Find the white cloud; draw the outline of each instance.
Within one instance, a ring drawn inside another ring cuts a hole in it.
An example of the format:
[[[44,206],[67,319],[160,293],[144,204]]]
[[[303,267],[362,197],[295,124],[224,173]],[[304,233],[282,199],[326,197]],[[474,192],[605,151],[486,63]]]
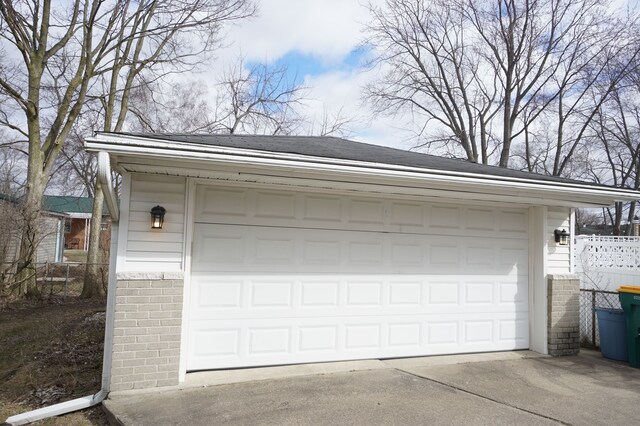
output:
[[[341,110],[342,116],[354,118],[352,139],[370,143],[408,149],[414,145],[409,131],[402,130],[405,124],[400,118],[382,117],[372,118],[371,110],[361,100],[362,88],[374,75],[373,71],[344,68],[343,61],[363,40],[363,24],[368,22],[369,13],[364,0],[261,0],[259,16],[238,23],[228,28],[225,41],[229,46],[216,52],[217,61],[205,74],[212,77],[236,61],[241,53],[247,61],[273,62],[292,52],[308,55],[319,61],[328,71],[320,74],[303,76],[305,86],[310,88],[301,113],[315,121],[315,134],[324,114],[335,115]],[[215,92],[216,87],[211,87],[211,93]],[[373,0],[376,4],[382,0]],[[213,81],[216,77],[205,80]]]
[[[230,48],[235,51],[240,50],[249,60],[274,61],[292,51],[296,51],[317,57],[323,62],[329,64],[338,62],[358,44],[362,37],[360,23],[366,21],[367,9],[357,0],[263,0],[260,4],[259,16],[229,28],[227,40],[234,43]]]
[[[362,70],[336,71],[305,78],[305,85],[310,87],[308,99],[305,103],[305,113],[320,123],[325,109],[329,115],[334,115],[341,111],[344,117],[350,117],[354,119],[352,127],[354,134],[352,138],[359,141],[398,148],[407,149],[413,147],[412,134],[405,129],[411,125],[403,121],[401,117],[373,117],[371,109],[362,100],[362,90],[365,84],[373,78],[376,71]]]

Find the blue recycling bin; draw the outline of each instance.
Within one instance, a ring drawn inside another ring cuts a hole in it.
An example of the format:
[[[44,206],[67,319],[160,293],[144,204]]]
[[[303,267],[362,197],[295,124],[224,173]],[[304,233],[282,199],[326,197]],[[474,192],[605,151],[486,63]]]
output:
[[[600,340],[600,347],[602,355],[606,358],[621,361],[628,361],[627,336],[627,325],[625,315],[623,309],[601,308],[595,308],[598,323]]]

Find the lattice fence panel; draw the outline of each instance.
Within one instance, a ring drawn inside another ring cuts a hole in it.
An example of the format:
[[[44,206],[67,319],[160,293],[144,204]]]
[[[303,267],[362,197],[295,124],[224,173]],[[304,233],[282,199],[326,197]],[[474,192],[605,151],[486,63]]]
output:
[[[615,237],[593,236],[586,236],[576,238],[576,249],[577,263],[588,264],[589,268],[594,269],[610,269],[640,271],[640,240],[635,237]]]

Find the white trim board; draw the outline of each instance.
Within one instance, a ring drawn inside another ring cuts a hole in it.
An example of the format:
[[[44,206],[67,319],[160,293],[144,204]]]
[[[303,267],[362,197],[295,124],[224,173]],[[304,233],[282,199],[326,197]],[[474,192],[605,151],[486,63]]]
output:
[[[188,330],[189,324],[189,303],[191,295],[191,256],[193,244],[193,234],[194,222],[196,183],[193,179],[187,179],[185,194],[185,205],[186,209],[185,214],[184,247],[183,256],[183,265],[184,277],[183,284],[184,288],[183,293],[183,303],[180,350],[179,369],[179,383],[184,382],[186,378],[187,368]]]
[[[107,151],[116,156],[140,157],[144,158],[153,157],[157,160],[168,157],[171,161],[182,160],[206,162],[211,166],[226,164],[241,166],[249,164],[266,168],[278,168],[290,170],[310,170],[333,173],[351,173],[362,176],[377,177],[381,176],[391,179],[406,179],[414,178],[432,183],[457,183],[480,188],[484,186],[507,188],[522,190],[534,190],[541,193],[554,192],[559,199],[570,199],[579,194],[584,195],[593,200],[594,205],[609,205],[615,201],[640,199],[639,193],[635,191],[569,182],[557,182],[475,173],[440,170],[319,157],[231,148],[217,146],[172,142],[149,138],[124,135],[99,135],[84,142],[89,151],[102,150]],[[118,167],[125,167],[126,160],[117,159]]]
[[[562,188],[524,188],[512,187],[505,183],[474,183],[470,181],[449,181],[445,179],[432,179],[428,177],[416,175],[406,176],[384,176],[374,170],[366,174],[354,172],[334,171],[300,170],[293,171],[282,168],[265,168],[258,170],[253,166],[218,163],[192,163],[176,166],[179,161],[172,161],[170,165],[161,160],[144,159],[155,164],[131,164],[125,161],[122,166],[122,171],[129,172],[199,178],[213,180],[280,185],[315,191],[325,189],[357,193],[385,194],[400,194],[404,196],[431,197],[444,199],[489,201],[527,205],[542,205],[576,207],[610,206],[616,199],[609,194],[599,194],[595,195]]]

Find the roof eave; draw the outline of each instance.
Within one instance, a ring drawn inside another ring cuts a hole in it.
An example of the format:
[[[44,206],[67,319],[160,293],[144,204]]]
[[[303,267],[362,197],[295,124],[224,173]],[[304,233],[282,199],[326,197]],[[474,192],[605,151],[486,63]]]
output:
[[[109,135],[99,135],[84,142],[88,151],[105,151],[117,156],[137,156],[178,159],[202,162],[220,162],[236,164],[240,166],[283,167],[320,172],[384,176],[395,179],[408,178],[475,186],[493,186],[498,185],[513,190],[538,191],[542,193],[561,192],[562,199],[571,200],[573,196],[580,205],[607,206],[617,201],[631,201],[640,199],[640,193],[629,190],[573,183],[545,181],[492,175],[482,175],[385,164],[342,160],[338,159],[279,153],[177,142],[135,136]]]

